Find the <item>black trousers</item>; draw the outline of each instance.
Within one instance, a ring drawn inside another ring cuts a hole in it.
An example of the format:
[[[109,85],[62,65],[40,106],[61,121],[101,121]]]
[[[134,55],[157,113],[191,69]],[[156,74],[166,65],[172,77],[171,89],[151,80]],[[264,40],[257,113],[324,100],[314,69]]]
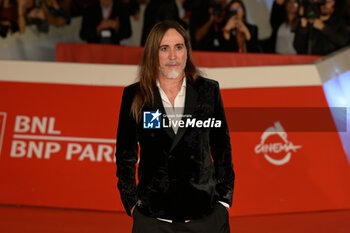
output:
[[[133,226],[132,233],[230,233],[229,220],[229,216],[228,212],[222,204],[218,203],[214,208],[213,212],[209,215],[201,219],[197,219],[186,223],[184,222],[176,222],[170,223],[146,216],[141,213],[135,208],[133,213],[133,217],[134,221]]]

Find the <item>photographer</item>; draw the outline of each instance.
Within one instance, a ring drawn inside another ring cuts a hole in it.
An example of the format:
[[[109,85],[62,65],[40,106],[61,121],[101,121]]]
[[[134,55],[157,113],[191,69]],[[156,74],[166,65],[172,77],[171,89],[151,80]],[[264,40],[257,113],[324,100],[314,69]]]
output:
[[[276,53],[283,54],[296,54],[296,52],[293,46],[293,43],[295,35],[295,29],[298,21],[297,20],[298,7],[299,5],[297,0],[285,0],[284,5],[285,9],[285,13],[286,13],[284,21],[282,23],[278,28],[276,34],[276,40],[275,46],[274,48]]]
[[[42,32],[47,33],[49,30],[49,24],[46,17],[42,2],[41,0],[18,0],[18,19],[19,31],[20,33],[24,33],[26,29],[27,25],[35,25],[37,28],[38,32]]]
[[[65,25],[70,24],[71,19],[68,13],[61,8],[61,7],[56,0],[43,0],[43,9],[46,17],[50,25],[54,25],[57,27],[61,27]]]
[[[298,22],[298,18],[299,0],[275,0],[272,7],[270,18],[270,24],[272,28],[272,32],[270,37],[266,44],[264,44],[264,52],[284,54],[296,54],[293,44],[295,34],[295,29]]]
[[[220,45],[219,38],[221,33],[222,23],[224,16],[226,4],[226,0],[210,0],[202,1],[198,0],[194,0],[186,4],[186,9],[191,9],[190,24],[190,33],[191,41],[193,48],[197,50],[216,51],[220,51]]]
[[[301,16],[299,25],[297,28],[294,43],[294,47],[299,54],[306,54],[325,55],[335,51],[345,46],[348,40],[348,33],[346,29],[346,23],[339,12],[342,7],[339,0],[338,1],[332,0],[320,0],[316,1],[310,0],[302,0],[302,6],[299,12]]]
[[[253,25],[247,23],[246,16],[245,6],[241,0],[232,0],[229,4],[226,13],[226,18],[224,27],[222,29],[222,36],[221,49],[225,51],[233,51],[242,53],[247,52],[260,52],[257,36],[258,36],[258,30],[257,26]]]
[[[15,0],[0,0],[0,36],[4,38],[6,37],[8,33],[12,34],[13,33],[17,31],[18,31],[17,16],[17,4]]]

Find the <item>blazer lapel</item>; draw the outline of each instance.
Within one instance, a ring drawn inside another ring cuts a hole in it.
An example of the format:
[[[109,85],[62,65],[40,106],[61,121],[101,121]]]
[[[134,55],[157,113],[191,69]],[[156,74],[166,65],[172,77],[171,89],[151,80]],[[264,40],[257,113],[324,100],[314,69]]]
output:
[[[162,101],[158,88],[155,88],[155,105],[156,109],[159,109],[162,114],[162,118],[168,123],[169,123],[169,119],[163,115],[166,115],[166,112],[162,103]],[[163,128],[172,140],[173,138],[174,140],[175,134],[172,128],[170,127],[166,128]]]
[[[197,102],[198,93],[197,92],[191,84],[187,80],[186,87],[185,106],[183,115],[192,115],[196,104]],[[179,127],[178,131],[173,141],[170,151],[172,151],[177,144],[180,140],[184,134],[186,130],[186,127]],[[187,117],[186,117],[181,118],[185,121]],[[173,133],[174,134],[173,130],[171,128],[171,130]]]

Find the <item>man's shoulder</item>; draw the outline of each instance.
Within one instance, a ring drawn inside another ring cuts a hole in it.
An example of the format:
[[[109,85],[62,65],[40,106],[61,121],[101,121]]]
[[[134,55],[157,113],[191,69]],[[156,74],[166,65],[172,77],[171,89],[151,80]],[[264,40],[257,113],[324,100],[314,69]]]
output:
[[[139,88],[140,84],[139,80],[138,82],[136,82],[124,87],[124,89],[129,91],[136,90]]]
[[[218,81],[208,78],[202,76],[198,76],[196,80],[193,83],[193,85],[198,86],[206,85],[213,86],[219,86],[219,85]],[[136,82],[134,83],[129,85],[124,88],[124,90],[129,91],[127,92],[132,92],[137,91],[140,85],[140,82]]]
[[[133,95],[135,95],[139,87],[140,82],[135,82],[137,83],[134,83],[125,87],[124,88],[124,94]]]
[[[200,88],[203,87],[219,87],[219,83],[215,80],[207,78],[202,76],[198,76],[198,77],[195,82],[195,85]]]

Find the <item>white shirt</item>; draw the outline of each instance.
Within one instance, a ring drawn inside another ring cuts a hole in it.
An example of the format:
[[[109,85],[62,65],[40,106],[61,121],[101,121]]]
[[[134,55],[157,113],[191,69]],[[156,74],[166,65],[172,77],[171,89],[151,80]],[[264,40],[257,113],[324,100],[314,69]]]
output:
[[[107,20],[109,17],[112,10],[113,5],[113,1],[106,9],[103,4],[101,4],[102,14],[102,18],[105,20]]]
[[[160,86],[159,81],[157,78],[156,84],[159,89],[160,94],[164,108],[166,112],[167,118],[172,121],[178,121],[182,119],[182,116],[184,112],[185,101],[186,89],[186,77],[184,77],[183,80],[182,85],[180,90],[176,96],[174,101],[174,105],[173,107],[167,96],[161,87]],[[178,130],[178,125],[176,125],[176,127],[172,125],[172,129],[176,135]]]

